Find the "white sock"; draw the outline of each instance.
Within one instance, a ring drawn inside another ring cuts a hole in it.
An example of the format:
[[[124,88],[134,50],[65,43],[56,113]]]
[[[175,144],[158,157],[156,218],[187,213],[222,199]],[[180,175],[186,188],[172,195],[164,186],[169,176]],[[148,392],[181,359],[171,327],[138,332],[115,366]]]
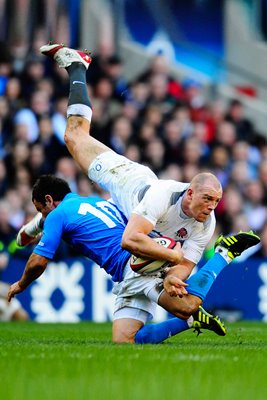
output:
[[[225,259],[228,264],[232,262],[233,260],[228,254],[228,249],[225,248],[221,246],[217,246],[215,250],[215,252],[217,252]]]
[[[67,107],[67,117],[72,116],[81,116],[85,118],[90,122],[91,122],[92,114],[92,110],[89,106],[82,104],[74,104]]]
[[[194,321],[193,316],[191,316],[187,319],[187,323],[190,329],[192,326]]]

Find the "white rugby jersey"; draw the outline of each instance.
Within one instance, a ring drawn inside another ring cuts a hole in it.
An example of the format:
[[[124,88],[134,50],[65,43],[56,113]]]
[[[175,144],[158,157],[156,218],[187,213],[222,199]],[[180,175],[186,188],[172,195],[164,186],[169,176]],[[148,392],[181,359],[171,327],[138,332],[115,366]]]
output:
[[[189,183],[183,183],[170,180],[155,180],[150,183],[150,187],[148,188],[139,204],[134,208],[133,212],[147,219],[155,226],[155,230],[161,234],[172,238],[178,241],[184,242],[183,247],[184,257],[189,260],[197,264],[201,257],[206,246],[210,240],[214,232],[216,220],[213,211],[208,219],[203,223],[197,221],[193,218],[186,216],[182,210],[181,205],[182,198],[185,190],[189,187]]]

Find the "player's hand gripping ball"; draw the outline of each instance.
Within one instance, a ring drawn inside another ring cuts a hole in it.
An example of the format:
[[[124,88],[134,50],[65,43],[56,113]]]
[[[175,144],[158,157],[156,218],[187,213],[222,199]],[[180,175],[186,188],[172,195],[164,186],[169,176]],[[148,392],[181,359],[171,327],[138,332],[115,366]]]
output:
[[[171,264],[167,261],[161,260],[153,260],[140,257],[133,255],[131,255],[130,261],[130,265],[133,271],[140,274],[147,275],[152,275],[158,272],[163,270]],[[168,237],[163,236],[161,237],[153,238],[157,243],[166,248],[172,249],[176,246],[176,241]]]

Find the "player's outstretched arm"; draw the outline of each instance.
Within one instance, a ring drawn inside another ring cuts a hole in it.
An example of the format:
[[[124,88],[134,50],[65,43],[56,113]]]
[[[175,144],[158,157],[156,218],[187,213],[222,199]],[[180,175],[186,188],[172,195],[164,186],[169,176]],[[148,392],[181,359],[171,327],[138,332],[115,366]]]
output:
[[[10,300],[18,294],[22,292],[35,280],[45,271],[48,261],[48,259],[42,256],[40,256],[34,253],[33,252],[27,263],[24,271],[22,276],[20,280],[11,285],[7,296],[9,302]]]

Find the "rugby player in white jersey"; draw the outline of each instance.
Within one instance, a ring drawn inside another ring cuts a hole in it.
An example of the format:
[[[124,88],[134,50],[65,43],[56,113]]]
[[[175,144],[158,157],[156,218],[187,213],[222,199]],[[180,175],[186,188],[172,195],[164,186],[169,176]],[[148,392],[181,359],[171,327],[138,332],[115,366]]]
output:
[[[135,255],[148,258],[168,261],[172,266],[166,274],[163,284],[165,291],[155,290],[155,301],[164,307],[171,297],[187,295],[187,291],[183,281],[189,276],[193,268],[200,259],[205,248],[213,234],[215,226],[214,210],[222,197],[222,188],[220,183],[214,175],[208,172],[199,174],[188,184],[165,180],[159,180],[150,169],[119,155],[93,137],[89,135],[92,110],[86,83],[86,69],[90,66],[91,59],[88,54],[65,47],[60,44],[49,44],[41,47],[41,53],[53,59],[58,63],[59,67],[66,68],[70,79],[70,93],[67,112],[68,119],[65,134],[65,141],[69,151],[84,172],[88,174],[89,178],[97,183],[110,193],[114,202],[129,220],[122,239],[122,247]],[[143,285],[142,278],[136,281],[134,272],[128,268],[125,273],[124,279],[117,289],[117,299],[114,317],[113,332],[120,342],[120,336],[129,336],[139,328],[143,321],[140,316],[140,322],[133,312],[137,304],[134,297],[132,305],[130,299]],[[232,260],[230,253],[240,253],[248,246],[254,245],[253,233],[243,233],[235,236],[235,248],[221,243],[217,246],[222,256],[218,263],[224,265]],[[159,245],[148,236],[154,229],[159,234],[171,237],[177,241],[176,247],[171,250]],[[246,245],[246,239],[251,240],[253,244]],[[144,309],[144,305],[138,305],[140,309]]]

